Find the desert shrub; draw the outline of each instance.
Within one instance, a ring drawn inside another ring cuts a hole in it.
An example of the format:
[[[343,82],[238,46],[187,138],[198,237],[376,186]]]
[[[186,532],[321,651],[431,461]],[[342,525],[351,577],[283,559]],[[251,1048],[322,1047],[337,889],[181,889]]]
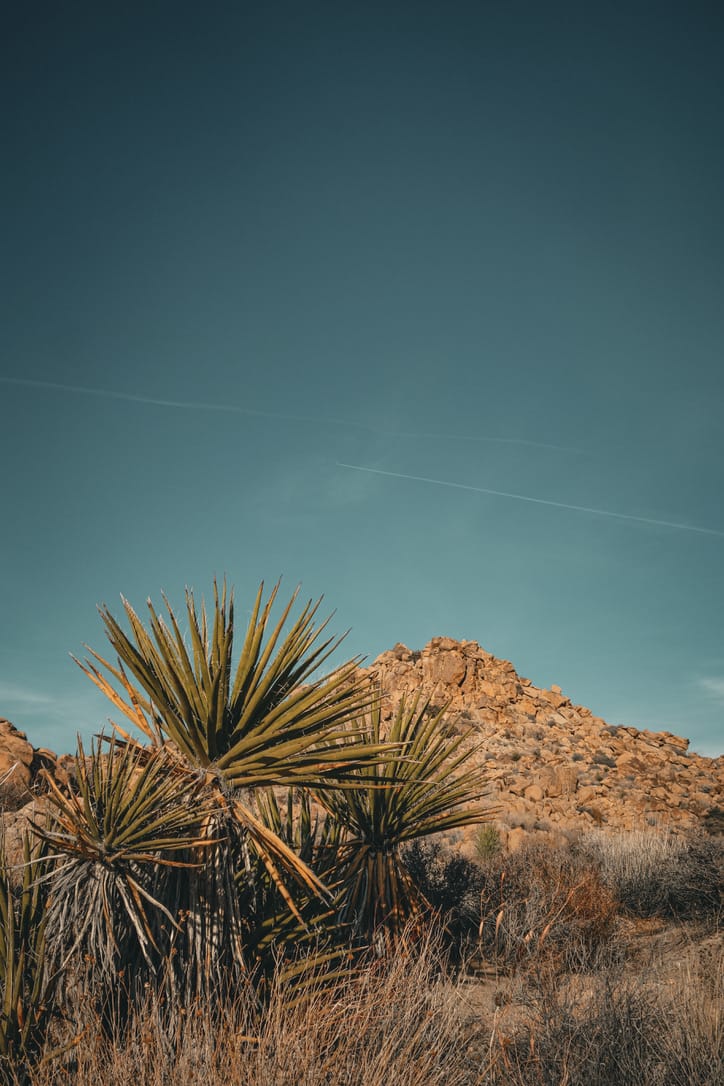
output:
[[[485,865],[480,904],[479,942],[482,953],[509,964],[542,957],[556,957],[562,968],[586,968],[605,950],[617,909],[616,899],[592,866],[578,857],[568,848],[532,843],[512,853],[496,856]]]
[[[586,978],[587,986],[557,984],[544,977],[532,997],[529,1021],[513,1038],[501,1032],[494,1033],[490,1046],[491,1058],[485,1074],[478,1082],[490,1086],[613,1086],[718,1086],[724,1073],[724,1021],[722,1017],[722,963],[720,959],[716,992],[702,983],[700,977],[688,973],[676,979],[659,978],[651,983],[607,971],[593,978]]]
[[[511,1043],[507,1037],[499,1039],[489,1081],[504,1086],[557,1086],[564,1082],[569,1086],[604,1086],[634,1084],[641,1086],[648,1081],[655,1062],[650,1019],[652,1011],[649,1001],[634,989],[604,988],[588,1000],[585,1008],[573,1007],[555,993],[536,1003],[529,1026]]]
[[[582,859],[597,866],[603,880],[630,914],[641,916],[676,916],[682,918],[700,917],[719,913],[721,909],[724,866],[724,849],[720,841],[702,834],[677,836],[667,831],[651,829],[615,834],[589,833],[578,843],[577,850]]]
[[[412,879],[443,923],[443,941],[454,963],[460,963],[476,944],[481,918],[481,898],[485,884],[485,873],[480,865],[445,847],[437,840],[418,840],[411,843],[404,852],[404,861]]]
[[[556,960],[561,968],[590,968],[603,954],[614,955],[620,950],[615,942],[609,942],[618,904],[593,865],[566,848],[532,843],[513,853],[493,853],[485,863],[475,862],[445,848],[437,841],[416,842],[405,852],[405,862],[416,883],[444,922],[448,948],[457,964],[469,956],[481,955],[508,966],[543,958]]]
[[[608,768],[616,768],[616,762],[614,758],[609,755],[604,751],[598,750],[593,756],[591,760],[592,764],[602,766]]]
[[[489,823],[480,826],[475,836],[475,849],[477,857],[481,862],[485,863],[500,852],[502,848],[502,844],[499,831],[494,824]]]
[[[407,867],[404,848],[417,841],[484,821],[486,810],[474,804],[484,791],[478,770],[465,765],[469,758],[468,733],[448,735],[444,726],[444,709],[435,711],[417,696],[408,705],[403,698],[389,726],[383,731],[380,704],[369,714],[363,738],[372,749],[378,748],[385,737],[401,755],[393,754],[383,762],[351,771],[345,788],[313,789],[314,799],[342,829],[332,878],[341,888],[340,920],[350,927],[356,939],[385,952],[416,919],[422,932],[428,921],[431,905],[420,880],[416,880]]]

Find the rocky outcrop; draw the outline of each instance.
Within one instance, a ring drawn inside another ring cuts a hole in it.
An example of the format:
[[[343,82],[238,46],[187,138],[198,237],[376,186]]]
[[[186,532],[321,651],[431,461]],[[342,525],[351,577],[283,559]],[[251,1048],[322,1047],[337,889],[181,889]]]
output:
[[[706,824],[714,825],[724,804],[724,758],[711,759],[690,753],[688,740],[672,734],[611,725],[584,707],[573,704],[557,685],[543,690],[518,674],[512,664],[487,653],[477,642],[435,638],[419,653],[399,644],[381,655],[367,671],[378,679],[385,697],[383,714],[391,716],[401,697],[422,693],[436,708],[447,704],[449,727],[470,732],[471,755],[489,786],[488,802],[503,839],[513,846],[534,830],[557,838],[597,826],[626,829],[666,824],[674,829]]]
[[[31,799],[31,787],[33,778],[32,769],[34,757],[34,749],[27,739],[25,733],[18,730],[6,719],[0,719],[0,808],[9,811],[17,810]]]
[[[366,672],[382,686],[384,715],[389,720],[401,698],[422,694],[435,709],[447,706],[446,727],[466,734],[472,760],[488,790],[485,802],[504,842],[513,848],[534,832],[558,840],[598,826],[625,830],[660,824],[676,830],[702,826],[717,832],[724,830],[724,757],[713,759],[690,753],[688,740],[672,734],[612,725],[582,706],[574,705],[557,685],[545,690],[518,675],[512,664],[483,650],[477,642],[435,638],[422,651],[413,652],[400,643],[380,656]],[[42,767],[49,770],[58,782],[67,785],[73,762],[32,746],[24,734],[0,718],[0,811],[15,812],[43,793]],[[7,818],[5,824],[22,825],[21,814]],[[465,831],[471,848],[477,831]]]
[[[54,754],[43,748],[35,748],[28,740],[25,733],[17,729],[11,722],[4,718],[0,718],[0,812],[11,812],[19,810],[32,800],[34,796],[44,789],[40,771],[45,768],[61,780],[67,779]]]

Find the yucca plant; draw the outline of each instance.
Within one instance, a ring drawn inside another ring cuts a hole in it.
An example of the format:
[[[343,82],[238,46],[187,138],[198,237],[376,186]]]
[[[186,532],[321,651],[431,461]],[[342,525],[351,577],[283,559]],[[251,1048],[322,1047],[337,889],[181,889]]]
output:
[[[389,743],[373,739],[354,721],[374,703],[375,692],[359,672],[356,658],[321,679],[314,675],[338,647],[338,640],[321,636],[328,623],[314,624],[320,603],[309,602],[286,630],[296,592],[273,627],[270,619],[279,583],[264,603],[264,585],[259,588],[238,660],[234,664],[234,594],[214,583],[213,613],[196,605],[192,592],[186,594],[186,636],[165,597],[166,616],[159,615],[149,601],[149,631],[127,601],[122,601],[131,632],[127,633],[104,606],[100,612],[117,659],[115,665],[93,651],[81,668],[154,748],[162,749],[205,780],[214,805],[208,832],[217,842],[205,851],[200,869],[175,880],[182,909],[187,913],[186,937],[177,940],[174,950],[199,990],[207,989],[230,963],[237,972],[250,969],[261,940],[253,930],[255,916],[267,919],[268,881],[296,923],[305,921],[303,904],[314,898],[325,909],[330,899],[322,880],[284,837],[261,816],[255,797],[270,787],[320,788],[358,784],[358,771],[389,756]],[[115,724],[116,731],[127,744],[138,745],[138,736]]]
[[[145,749],[101,736],[87,755],[79,739],[75,765],[76,791],[66,792],[46,773],[48,809],[46,818],[32,827],[47,849],[49,898],[48,911],[49,950],[55,969],[65,969],[75,957],[72,968],[102,994],[117,985],[120,975],[129,989],[156,973],[180,928],[179,913],[169,889],[171,871],[191,868],[211,843],[207,825],[213,808],[204,779],[191,773],[163,748]]]
[[[51,991],[53,978],[48,971],[45,952],[46,928],[45,899],[41,883],[44,866],[44,848],[25,835],[23,839],[22,878],[12,878],[5,852],[4,840],[0,836],[0,1083],[15,1083],[22,1080],[41,1055],[52,1013]]]
[[[474,803],[483,794],[479,770],[462,768],[469,755],[468,735],[448,736],[443,724],[444,710],[432,712],[428,703],[417,697],[408,705],[402,700],[386,735],[399,752],[384,763],[358,768],[356,774],[360,788],[314,790],[315,799],[341,825],[343,837],[337,858],[337,875],[343,886],[341,919],[355,930],[359,938],[372,942],[375,947],[387,949],[431,912],[429,904],[407,870],[400,848],[409,841],[483,821],[490,813]],[[378,702],[368,718],[368,742],[374,746],[382,741],[381,709]]]

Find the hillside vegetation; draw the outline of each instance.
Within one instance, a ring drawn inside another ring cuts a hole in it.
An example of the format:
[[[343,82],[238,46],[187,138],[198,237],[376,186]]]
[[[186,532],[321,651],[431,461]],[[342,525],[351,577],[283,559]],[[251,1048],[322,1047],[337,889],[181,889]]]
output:
[[[338,646],[310,602],[294,617],[295,597],[283,608],[260,586],[242,642],[235,642],[233,595],[221,584],[208,610],[188,593],[184,618],[149,604],[146,624],[125,600],[124,625],[102,609],[112,659],[95,652],[79,666],[115,706],[115,730],[64,761],[23,746],[21,733],[6,731],[17,757],[4,773],[8,796],[0,874],[0,1082],[23,1083],[79,1082],[323,1084],[696,1083],[719,1083],[722,1072],[721,842],[700,817],[612,832],[604,817],[549,833],[555,782],[522,799],[541,810],[542,832],[512,839],[495,773],[485,773],[486,749],[472,712],[403,681],[391,693],[383,664],[371,675],[355,659],[325,675],[322,668]],[[418,661],[397,650],[394,660],[414,670]],[[451,678],[462,691],[473,651],[464,670]]]

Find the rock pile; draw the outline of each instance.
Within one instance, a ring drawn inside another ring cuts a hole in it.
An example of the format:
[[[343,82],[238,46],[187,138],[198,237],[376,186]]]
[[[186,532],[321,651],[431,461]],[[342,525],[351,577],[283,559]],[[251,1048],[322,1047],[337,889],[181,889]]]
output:
[[[422,651],[413,652],[400,643],[380,656],[366,672],[378,681],[384,694],[383,715],[390,718],[401,698],[422,694],[436,708],[448,705],[447,726],[453,730],[470,732],[471,757],[488,789],[486,800],[503,842],[515,848],[533,831],[556,840],[598,826],[624,830],[659,825],[682,829],[704,824],[720,832],[724,821],[724,757],[713,759],[690,753],[688,740],[672,734],[611,725],[584,707],[574,705],[556,685],[544,690],[518,675],[513,665],[486,652],[477,642],[435,638]],[[0,718],[0,812],[30,811],[44,785],[39,770],[46,768],[61,782],[68,783],[66,759],[35,747],[8,721]],[[6,818],[6,826],[23,821],[21,813]],[[472,845],[475,831],[471,829],[468,842]]]
[[[0,718],[0,812],[14,812],[25,806],[42,787],[40,775],[41,769],[47,769],[57,776],[63,777],[63,771],[58,765],[58,760],[52,752],[41,748],[35,748],[28,740],[25,733],[17,729],[11,722],[4,718]]]
[[[0,718],[0,826],[3,836],[6,856],[11,866],[22,863],[22,836],[31,820],[36,819],[43,813],[43,793],[48,790],[40,770],[47,770],[59,783],[68,784],[68,776],[62,764],[65,759],[59,759],[49,750],[33,747],[26,735],[5,718]]]
[[[501,838],[515,848],[533,830],[558,839],[573,831],[602,826],[623,830],[659,824],[680,828],[715,822],[721,817],[724,787],[724,757],[713,759],[690,753],[688,740],[672,734],[612,725],[585,708],[573,704],[557,685],[543,690],[518,674],[512,664],[487,653],[477,642],[435,638],[420,652],[413,652],[400,643],[380,656],[367,671],[377,678],[385,695],[384,714],[391,716],[401,697],[420,693],[436,707],[447,705],[449,726],[456,730],[472,730],[471,741],[477,748],[472,756],[490,787],[487,803],[497,809],[495,817]]]

